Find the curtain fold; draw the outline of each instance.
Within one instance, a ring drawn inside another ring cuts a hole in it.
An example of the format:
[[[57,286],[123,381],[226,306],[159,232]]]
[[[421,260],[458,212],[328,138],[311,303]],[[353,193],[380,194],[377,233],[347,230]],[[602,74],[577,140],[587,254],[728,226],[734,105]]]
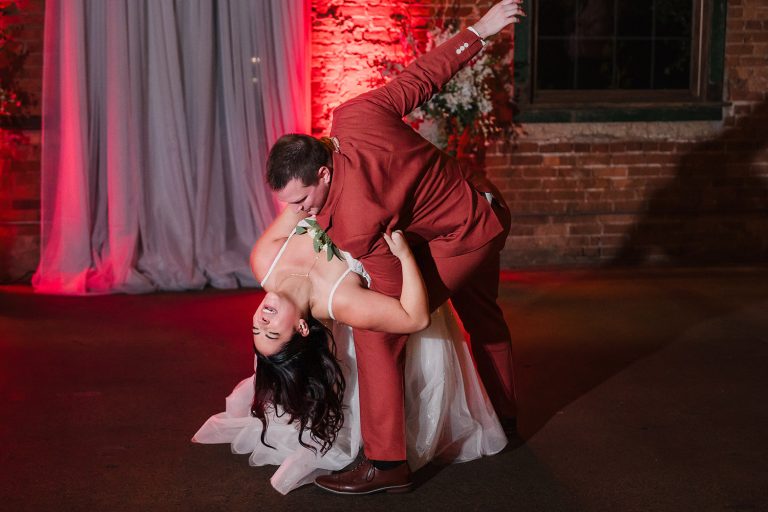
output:
[[[247,263],[251,246],[275,215],[276,204],[264,181],[264,165],[269,147],[284,132],[309,132],[309,53],[310,21],[308,0],[47,0],[44,50],[41,260],[32,282],[38,292],[76,294],[195,289],[210,285],[221,288],[256,285]]]

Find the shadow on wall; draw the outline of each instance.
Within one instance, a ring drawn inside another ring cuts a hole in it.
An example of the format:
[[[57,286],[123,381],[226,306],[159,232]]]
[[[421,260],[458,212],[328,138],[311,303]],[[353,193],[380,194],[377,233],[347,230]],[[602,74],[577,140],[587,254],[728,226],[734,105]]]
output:
[[[732,264],[759,264],[768,262],[768,156],[761,167],[756,163],[759,156],[768,154],[768,100],[755,107],[750,115],[738,120],[735,126],[724,131],[719,137],[696,144],[681,160],[677,175],[670,184],[654,192],[648,203],[647,210],[636,225],[629,231],[629,239],[610,264],[617,265],[634,265],[657,259],[678,266]]]
[[[543,292],[526,297],[524,286],[505,309],[510,326],[518,326],[524,339],[515,352],[522,398],[524,438],[535,434],[565,407],[638,362],[686,340],[685,334],[719,319],[735,324],[766,300],[765,283],[768,276],[763,269],[743,274],[737,279],[725,269],[719,274],[677,272],[667,269],[661,274],[650,270],[645,279],[636,279],[638,273],[616,273],[595,269],[559,282],[544,283]],[[659,260],[676,267],[731,265],[764,266],[768,259],[768,101],[755,106],[753,112],[713,139],[694,144],[681,158],[676,177],[651,195],[646,211],[629,231],[629,239],[608,266],[623,267]],[[701,379],[724,378],[726,368],[703,358]],[[708,403],[705,391],[696,397],[703,409]],[[711,352],[692,350],[700,360]],[[662,365],[670,355],[659,355]],[[703,368],[717,369],[707,376]],[[710,342],[708,351],[718,345]]]

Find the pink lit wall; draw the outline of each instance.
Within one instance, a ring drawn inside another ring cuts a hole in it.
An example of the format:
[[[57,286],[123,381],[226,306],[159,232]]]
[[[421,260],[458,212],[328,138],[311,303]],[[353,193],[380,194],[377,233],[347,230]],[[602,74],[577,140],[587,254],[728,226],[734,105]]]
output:
[[[737,141],[714,148],[701,149],[693,131],[687,126],[674,125],[679,138],[669,141],[662,122],[649,127],[643,134],[631,134],[623,123],[613,123],[610,128],[626,134],[608,142],[579,126],[561,128],[557,136],[545,125],[524,127],[541,135],[527,137],[514,149],[492,148],[486,158],[487,172],[502,190],[515,215],[512,234],[502,257],[505,267],[599,265],[618,253],[649,206],[653,194],[668,185],[679,172],[681,158],[700,162],[700,172],[718,178],[710,180],[717,187],[734,186],[730,181],[723,186],[721,161],[729,164],[744,156]],[[315,135],[326,134],[330,125],[331,108],[367,88],[377,73],[372,63],[376,58],[402,51],[393,41],[399,32],[390,15],[405,10],[422,33],[436,8],[454,0],[311,0],[313,15],[312,38],[312,130]],[[724,130],[739,120],[754,115],[760,105],[768,102],[768,49],[765,0],[729,0],[726,42],[726,98],[733,105],[725,110]],[[0,283],[32,273],[37,264],[39,237],[39,133],[33,131],[29,159],[0,170]],[[41,91],[42,36],[44,0],[29,0],[29,22],[24,25],[31,52],[27,65],[25,83],[34,94]],[[768,183],[768,151],[762,150],[750,163],[741,163],[744,187],[751,183]],[[752,228],[761,221],[741,217],[734,219],[720,218],[707,230],[734,239],[733,222],[743,228],[739,236],[754,239]],[[733,255],[726,243],[708,246],[709,252],[725,261]],[[476,2],[460,0],[462,14],[469,16]],[[689,243],[700,243],[702,234],[692,233]]]
[[[24,135],[29,138],[29,145],[22,149],[19,160],[12,161],[0,159],[0,282],[28,278],[35,269],[39,255],[40,183],[40,132],[36,129],[24,130]],[[44,0],[27,0],[22,4],[24,9],[21,15],[21,31],[16,34],[16,39],[26,46],[28,53],[24,67],[19,77],[19,85],[33,96],[34,103],[28,108],[32,124],[40,113],[39,101],[42,89],[42,54],[44,7]],[[7,143],[8,131],[0,135],[0,143]]]
[[[379,75],[374,62],[378,58],[403,55],[403,50],[395,43],[400,31],[392,15],[403,14],[410,16],[418,39],[425,40],[425,29],[433,14],[435,1],[422,0],[312,0],[313,23],[312,34],[312,122],[314,135],[327,134],[330,124],[331,110],[345,100],[369,89],[372,81]]]

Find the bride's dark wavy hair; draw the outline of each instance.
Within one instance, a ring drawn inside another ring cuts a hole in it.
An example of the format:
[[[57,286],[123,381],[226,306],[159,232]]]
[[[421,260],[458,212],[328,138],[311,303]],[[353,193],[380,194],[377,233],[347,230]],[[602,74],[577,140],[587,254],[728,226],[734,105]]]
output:
[[[321,323],[310,315],[307,321],[310,332],[306,337],[297,332],[276,355],[265,356],[256,351],[257,365],[254,383],[255,392],[251,410],[252,415],[262,422],[261,443],[274,449],[266,440],[268,425],[268,413],[271,409],[278,418],[287,413],[290,423],[297,422],[299,427],[298,440],[302,446],[316,453],[316,448],[304,441],[303,436],[307,429],[312,440],[320,445],[320,454],[325,454],[331,448],[344,421],[342,401],[345,389],[345,381],[336,356],[336,348],[332,333]]]

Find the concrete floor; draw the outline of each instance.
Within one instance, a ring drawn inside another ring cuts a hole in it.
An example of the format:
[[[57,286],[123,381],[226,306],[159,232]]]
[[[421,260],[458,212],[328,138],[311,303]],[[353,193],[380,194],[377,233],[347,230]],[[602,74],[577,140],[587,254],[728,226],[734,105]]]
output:
[[[224,398],[238,380],[248,375],[252,364],[249,331],[251,312],[261,295],[252,290],[80,298],[39,296],[22,287],[0,287],[0,509],[9,511],[76,510],[282,511],[289,510],[733,511],[768,511],[768,268],[554,272],[506,274],[501,300],[515,339],[523,443],[493,457],[448,467],[430,467],[416,474],[420,486],[411,494],[340,498],[309,486],[283,497],[268,486],[273,467],[250,468],[246,457],[231,454],[227,445],[193,445],[188,439],[209,415],[223,410]]]

